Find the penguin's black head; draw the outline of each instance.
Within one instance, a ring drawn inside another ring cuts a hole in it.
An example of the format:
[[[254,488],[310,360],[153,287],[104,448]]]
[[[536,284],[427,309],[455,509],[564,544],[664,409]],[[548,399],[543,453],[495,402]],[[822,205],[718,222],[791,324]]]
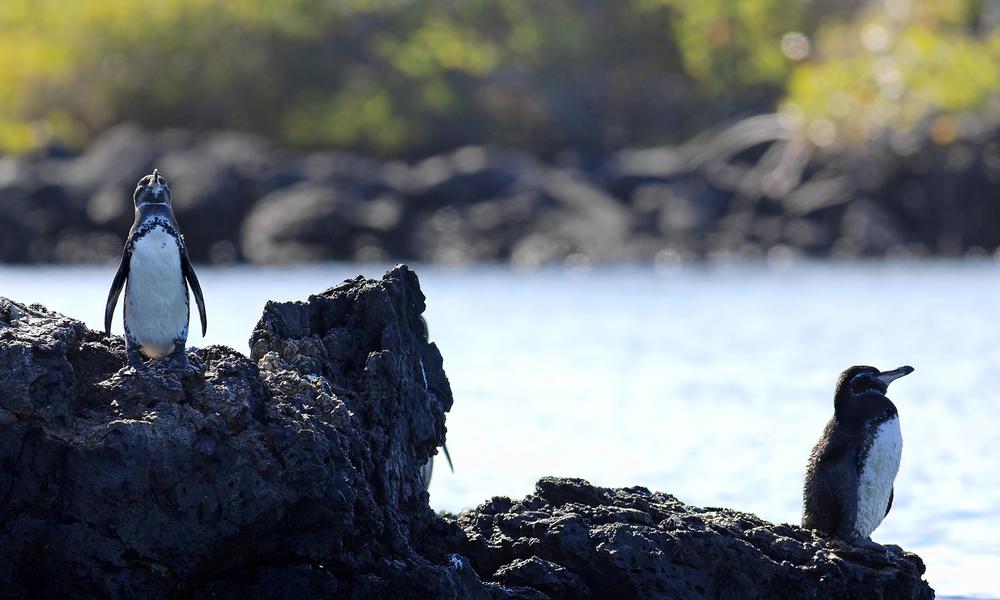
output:
[[[169,187],[166,181],[159,173],[157,169],[154,169],[153,173],[145,176],[140,179],[134,192],[133,197],[134,203],[136,207],[147,204],[163,204],[170,205],[171,201],[171,196]]]
[[[885,396],[889,383],[913,372],[913,367],[905,366],[889,371],[883,372],[873,367],[867,366],[853,366],[843,372],[838,379],[835,397],[835,409],[838,414],[849,413],[854,416],[861,416],[878,414],[891,404]]]

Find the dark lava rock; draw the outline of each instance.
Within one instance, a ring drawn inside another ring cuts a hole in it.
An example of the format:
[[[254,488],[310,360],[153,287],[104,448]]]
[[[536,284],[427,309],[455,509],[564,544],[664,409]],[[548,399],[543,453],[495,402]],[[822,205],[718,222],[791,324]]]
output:
[[[598,488],[578,479],[544,478],[537,483],[535,493],[518,502],[499,497],[456,518],[464,533],[462,553],[468,556],[474,569],[487,579],[537,589],[552,598],[801,598],[930,599],[935,594],[921,577],[926,569],[920,557],[889,545],[889,552],[854,547],[794,526],[770,524],[751,514],[725,509],[690,507],[668,494],[654,493],[640,487],[617,489]]]
[[[298,303],[269,304],[251,339],[254,360],[219,345],[189,352],[194,369],[179,374],[157,364],[140,373],[118,372],[125,359],[123,341],[89,330],[78,320],[0,298],[0,583],[4,596],[53,597],[159,597],[199,595],[254,597],[502,597],[509,594],[496,585],[482,585],[466,561],[448,559],[433,565],[411,547],[412,528],[434,518],[419,478],[419,467],[444,440],[444,414],[453,401],[437,347],[425,341],[420,315],[425,303],[414,272],[397,266],[380,281],[352,280]]]
[[[453,402],[439,349],[427,340],[423,297],[415,273],[399,265],[379,280],[352,279],[300,302],[268,303],[252,335],[250,358],[222,345],[189,350],[190,369],[175,372],[156,360],[144,372],[126,371],[123,340],[96,333],[72,318],[0,298],[0,590],[2,597],[145,598],[191,597],[290,598],[774,598],[931,598],[920,559],[897,548],[887,555],[819,538],[796,527],[770,525],[751,515],[720,509],[698,509],[641,488],[607,490],[577,480],[543,479],[534,494],[517,503],[500,497],[456,518],[431,512],[419,469],[445,440],[445,415]]]

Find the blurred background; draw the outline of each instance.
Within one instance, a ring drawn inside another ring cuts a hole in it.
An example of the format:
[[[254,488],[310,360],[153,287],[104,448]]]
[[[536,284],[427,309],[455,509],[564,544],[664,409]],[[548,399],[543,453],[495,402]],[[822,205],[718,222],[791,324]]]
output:
[[[600,485],[647,485],[693,503],[732,506],[778,521],[798,522],[804,460],[830,414],[835,376],[850,364],[918,368],[893,387],[907,443],[892,513],[874,537],[922,554],[931,584],[944,596],[1000,596],[993,572],[1000,559],[1000,459],[994,454],[1000,437],[1000,325],[995,317],[1000,239],[1000,0],[287,0],[283,2],[200,0],[2,0],[0,18],[0,294],[40,303],[100,327],[104,301],[132,217],[131,193],[138,178],[157,167],[172,185],[174,207],[209,302],[209,335],[190,344],[224,343],[242,350],[266,299],[298,299],[360,272],[374,277],[395,260],[414,263],[427,294],[430,335],[440,345],[457,399],[447,425],[456,475],[439,465],[430,494],[435,508],[456,511],[497,495],[523,496],[541,475],[583,476]]]
[[[569,261],[572,266],[625,260],[668,265],[691,259],[991,255],[1000,244],[1000,71],[1000,6],[996,1],[822,0],[548,0],[291,0],[281,3],[199,0],[3,0],[0,23],[0,260],[13,263],[103,262],[116,256],[133,215],[128,202],[135,181],[155,165],[173,182],[177,212],[196,262],[266,264],[326,260],[415,260],[442,263],[503,262],[525,267]]]

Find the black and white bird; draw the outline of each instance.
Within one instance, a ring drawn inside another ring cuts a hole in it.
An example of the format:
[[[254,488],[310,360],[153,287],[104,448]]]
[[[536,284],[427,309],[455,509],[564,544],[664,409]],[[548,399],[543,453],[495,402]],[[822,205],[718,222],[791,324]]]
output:
[[[430,456],[421,467],[420,472],[420,479],[423,484],[424,490],[428,490],[432,479],[434,462],[434,456]],[[443,444],[441,448],[445,457],[452,474],[454,474],[454,468],[451,457],[446,445]]]
[[[419,476],[425,491],[429,489],[433,473],[434,461],[434,457],[432,454],[420,468]],[[419,317],[421,325],[421,335],[425,342],[429,342],[429,326],[424,316]],[[455,472],[452,460],[446,444],[442,444],[442,449],[448,465],[452,474]],[[427,382],[426,375],[423,371],[423,364],[420,362],[424,387],[427,388]]]
[[[172,209],[170,189],[165,179],[154,169],[153,173],[140,178],[134,193],[135,219],[124,248],[121,262],[110,289],[105,312],[105,333],[110,335],[114,309],[124,285],[125,290],[124,311],[125,339],[129,366],[139,369],[146,367],[139,353],[151,359],[169,358],[173,366],[185,368],[188,362],[185,350],[189,324],[189,285],[197,301],[203,336],[207,330],[206,312],[202,291],[188,254]]]
[[[886,395],[888,384],[914,371],[907,365],[885,373],[869,366],[854,366],[843,372],[838,379],[834,401],[835,412],[812,451],[807,468],[804,485],[802,526],[829,534],[859,545],[876,545],[869,538],[891,509],[894,493],[894,480],[900,465],[902,446],[901,432],[897,409]]]

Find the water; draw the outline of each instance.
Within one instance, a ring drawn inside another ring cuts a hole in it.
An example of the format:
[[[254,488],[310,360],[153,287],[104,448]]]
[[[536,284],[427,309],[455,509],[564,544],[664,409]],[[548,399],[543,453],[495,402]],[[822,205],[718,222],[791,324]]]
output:
[[[800,265],[779,269],[751,266],[685,270],[663,275],[651,269],[624,267],[582,273],[558,270],[524,273],[498,268],[417,268],[428,300],[430,335],[441,349],[457,402],[448,418],[449,446],[457,468],[454,476],[439,462],[431,489],[431,502],[438,510],[459,511],[495,495],[524,496],[543,475],[578,476],[604,486],[644,485],[697,505],[737,507],[776,522],[798,522],[804,461],[831,412],[836,374],[851,364],[869,364],[886,369],[910,363],[917,372],[893,384],[889,393],[899,408],[905,442],[893,510],[872,538],[918,552],[928,564],[927,578],[940,596],[1000,597],[1000,515],[1000,452],[1000,327],[994,306],[1000,295],[1000,270],[991,263],[938,263],[881,265]],[[326,264],[317,267],[198,269],[209,305],[209,335],[203,340],[192,334],[191,344],[223,343],[246,352],[249,334],[266,299],[299,299],[359,272],[379,277],[384,268]],[[21,301],[37,301],[101,329],[104,303],[115,265],[96,268],[0,268],[0,293]],[[114,330],[122,331],[118,311]]]

